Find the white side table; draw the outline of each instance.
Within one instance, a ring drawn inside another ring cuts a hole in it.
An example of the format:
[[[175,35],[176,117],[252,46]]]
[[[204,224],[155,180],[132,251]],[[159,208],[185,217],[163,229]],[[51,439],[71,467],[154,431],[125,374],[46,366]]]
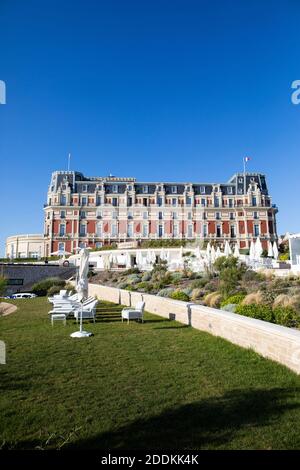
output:
[[[66,326],[66,318],[67,318],[66,314],[52,314],[51,317],[51,321],[52,327],[55,320],[59,320],[64,322],[64,326]]]

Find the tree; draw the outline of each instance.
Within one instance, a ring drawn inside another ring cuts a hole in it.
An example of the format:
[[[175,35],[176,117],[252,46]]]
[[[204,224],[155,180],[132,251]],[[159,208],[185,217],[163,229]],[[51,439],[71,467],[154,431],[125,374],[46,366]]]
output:
[[[246,266],[238,261],[238,259],[232,256],[226,257],[223,256],[217,259],[214,264],[214,269],[219,273],[220,283],[220,291],[224,297],[227,297],[234,294],[236,291],[240,281],[246,269]]]
[[[238,263],[238,259],[233,256],[225,257],[226,256],[221,256],[215,261],[213,266],[216,272],[221,273],[224,269],[229,268],[237,268]]]

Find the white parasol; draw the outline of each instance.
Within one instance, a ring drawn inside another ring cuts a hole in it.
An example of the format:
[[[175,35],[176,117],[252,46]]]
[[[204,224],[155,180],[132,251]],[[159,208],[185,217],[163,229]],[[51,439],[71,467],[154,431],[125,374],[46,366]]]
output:
[[[154,264],[155,264],[156,260],[156,255],[154,251],[155,250],[152,250],[150,255],[151,263]]]
[[[165,260],[166,258],[166,253],[164,248],[162,248],[159,254],[159,256],[161,260]]]
[[[206,254],[208,259],[210,259],[211,246],[209,242],[208,242],[206,250]]]
[[[224,250],[224,256],[227,257],[231,254],[231,249],[227,240],[226,239]]]
[[[198,260],[201,259],[200,247],[198,246],[197,246],[194,253],[196,257]]]
[[[257,237],[257,239],[255,243],[255,259],[259,260],[260,256],[261,257],[263,250],[261,242],[259,237]]]
[[[212,265],[215,262],[216,258],[216,251],[214,247],[215,246],[212,246],[210,254],[210,258]]]
[[[80,249],[80,264],[79,269],[77,286],[76,287],[78,295],[78,299],[81,303],[80,326],[80,330],[71,334],[70,337],[77,338],[88,337],[93,334],[82,330],[82,317],[83,303],[84,299],[88,297],[88,281],[89,259],[89,251],[85,248]]]
[[[278,259],[279,251],[278,253],[278,248],[276,242],[274,241],[273,245],[273,249],[274,259]]]
[[[274,255],[272,244],[269,240],[268,242],[268,257],[273,257]]]
[[[236,243],[234,250],[234,257],[239,258],[239,253],[240,255],[239,250],[238,243],[237,245]]]
[[[255,258],[255,246],[253,241],[251,240],[250,246],[249,255],[250,260],[254,260]]]
[[[131,257],[129,253],[127,251],[126,256],[126,268],[131,268]]]

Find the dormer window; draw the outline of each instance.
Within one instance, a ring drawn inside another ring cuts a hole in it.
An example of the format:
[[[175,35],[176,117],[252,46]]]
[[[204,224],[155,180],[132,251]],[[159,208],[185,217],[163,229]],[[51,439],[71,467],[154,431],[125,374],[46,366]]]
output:
[[[113,193],[117,193],[118,191],[118,185],[113,185],[112,187],[112,191]]]
[[[227,194],[233,194],[233,189],[230,185],[228,188],[227,186]]]
[[[201,194],[205,194],[205,186],[200,186],[200,192]]]
[[[83,192],[87,192],[88,188],[87,184],[84,184],[83,187]]]
[[[238,180],[239,183],[243,183],[243,178],[240,177]]]
[[[177,192],[177,186],[171,186],[171,192],[172,194],[176,194]]]
[[[145,194],[148,193],[148,185],[144,185],[142,188],[142,192]]]

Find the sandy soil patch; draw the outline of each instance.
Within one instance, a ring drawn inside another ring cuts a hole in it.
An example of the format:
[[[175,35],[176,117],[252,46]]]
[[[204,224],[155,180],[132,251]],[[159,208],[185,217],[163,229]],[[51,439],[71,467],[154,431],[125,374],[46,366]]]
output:
[[[18,307],[12,304],[4,302],[1,302],[0,305],[0,316],[6,316],[16,311]]]

